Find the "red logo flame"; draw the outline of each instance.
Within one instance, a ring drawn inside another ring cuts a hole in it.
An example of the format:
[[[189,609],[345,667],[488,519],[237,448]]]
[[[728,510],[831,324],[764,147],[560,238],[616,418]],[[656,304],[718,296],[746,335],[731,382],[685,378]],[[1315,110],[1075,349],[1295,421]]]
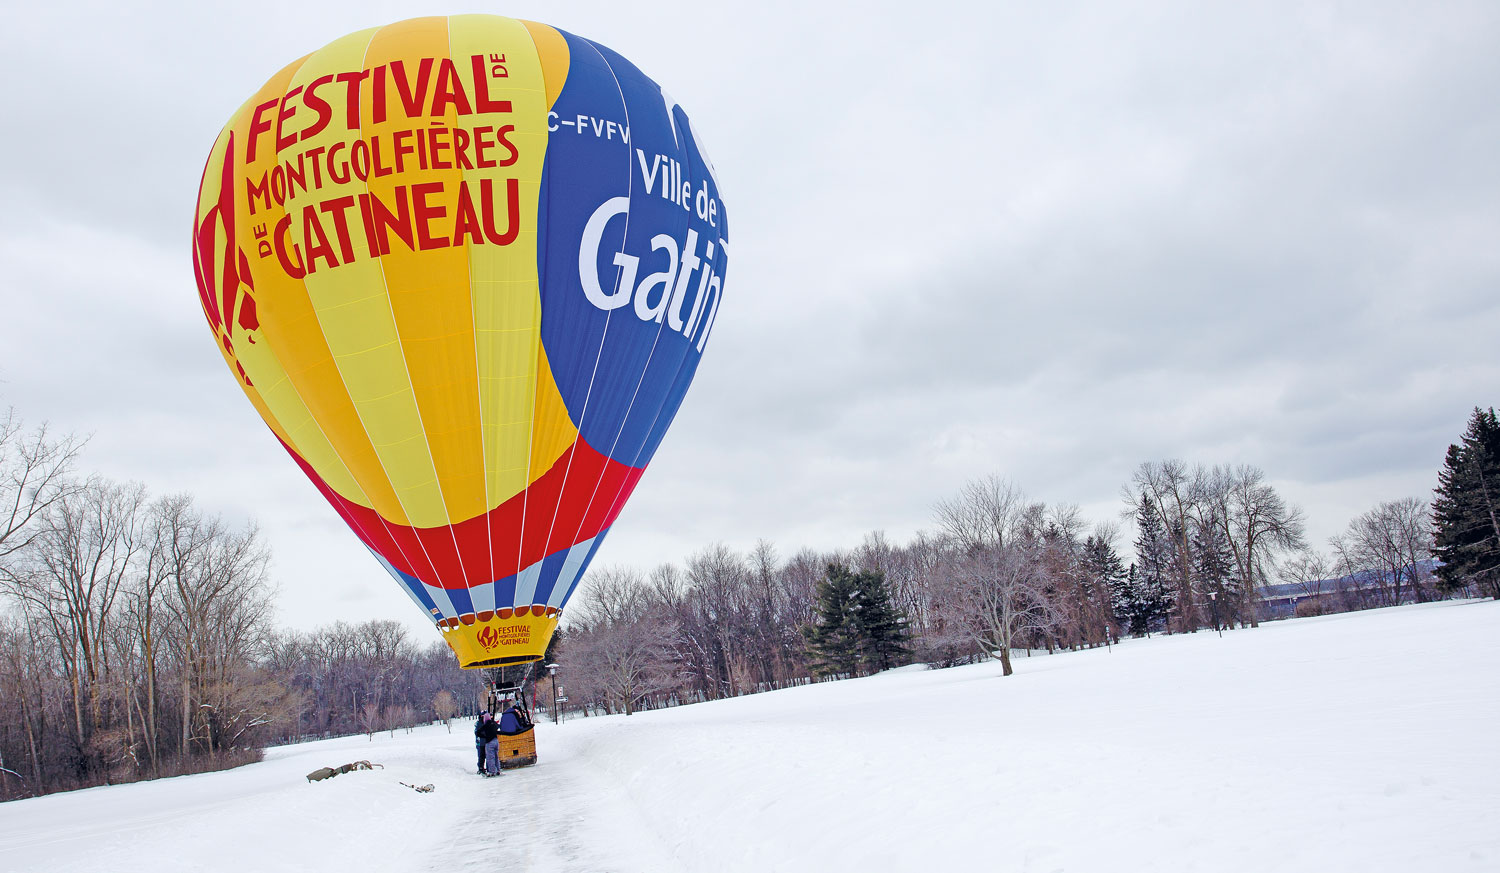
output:
[[[245,331],[253,331],[259,327],[253,291],[254,283],[245,252],[237,246],[233,164],[234,138],[231,132],[225,151],[217,203],[195,219],[193,250],[195,276],[205,314],[227,352],[234,358],[233,335],[236,326]],[[237,372],[247,386],[252,383],[236,359]],[[215,249],[216,237],[220,231],[223,235],[222,251]],[[205,165],[203,182],[207,182]]]

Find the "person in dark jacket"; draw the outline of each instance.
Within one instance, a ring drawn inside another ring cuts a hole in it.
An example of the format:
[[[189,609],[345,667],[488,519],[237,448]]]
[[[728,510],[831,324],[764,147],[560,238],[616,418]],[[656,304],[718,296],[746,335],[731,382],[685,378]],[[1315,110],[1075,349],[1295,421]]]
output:
[[[484,756],[483,774],[487,776],[495,776],[500,775],[500,769],[498,755],[499,737],[499,726],[495,720],[489,713],[484,713],[481,723],[476,729],[476,738],[482,745]]]
[[[505,735],[514,735],[520,733],[523,728],[515,702],[508,702],[499,721],[499,733]]]
[[[482,711],[477,719],[474,731],[477,761],[477,770],[479,775],[485,775],[485,742],[481,737],[481,731],[487,720],[492,720],[491,714],[487,711]]]

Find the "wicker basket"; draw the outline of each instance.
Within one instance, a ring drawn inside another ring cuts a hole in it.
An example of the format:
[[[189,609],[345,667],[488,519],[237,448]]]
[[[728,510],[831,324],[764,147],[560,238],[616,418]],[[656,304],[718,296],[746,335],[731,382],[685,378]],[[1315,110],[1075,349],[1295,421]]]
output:
[[[500,735],[498,755],[501,769],[511,769],[535,764],[537,759],[534,728],[530,728],[517,735]]]

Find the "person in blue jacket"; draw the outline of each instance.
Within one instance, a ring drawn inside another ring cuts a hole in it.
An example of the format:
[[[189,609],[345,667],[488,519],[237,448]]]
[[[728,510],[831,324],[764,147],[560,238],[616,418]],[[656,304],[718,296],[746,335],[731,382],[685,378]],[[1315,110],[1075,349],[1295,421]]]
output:
[[[499,733],[505,735],[515,735],[522,731],[522,724],[514,701],[508,701],[499,721]]]

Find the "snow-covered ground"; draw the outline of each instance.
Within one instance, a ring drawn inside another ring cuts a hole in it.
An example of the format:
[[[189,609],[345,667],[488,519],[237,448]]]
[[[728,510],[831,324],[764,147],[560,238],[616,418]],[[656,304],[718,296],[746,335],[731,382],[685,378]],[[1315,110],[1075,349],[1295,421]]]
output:
[[[1132,641],[1113,649],[1017,660],[1017,675],[1004,679],[992,663],[936,672],[909,668],[871,677],[625,717],[591,718],[538,727],[539,765],[488,781],[472,775],[473,747],[467,724],[271,749],[265,762],[228,772],[81,791],[0,805],[0,871],[56,871],[78,866],[111,871],[562,871],[1251,871],[1500,871],[1500,681],[1500,603],[1430,605],[1269,624],[1255,630]],[[368,758],[387,767],[308,784],[302,777],[317,767]],[[399,781],[436,784],[433,794],[417,794]]]

